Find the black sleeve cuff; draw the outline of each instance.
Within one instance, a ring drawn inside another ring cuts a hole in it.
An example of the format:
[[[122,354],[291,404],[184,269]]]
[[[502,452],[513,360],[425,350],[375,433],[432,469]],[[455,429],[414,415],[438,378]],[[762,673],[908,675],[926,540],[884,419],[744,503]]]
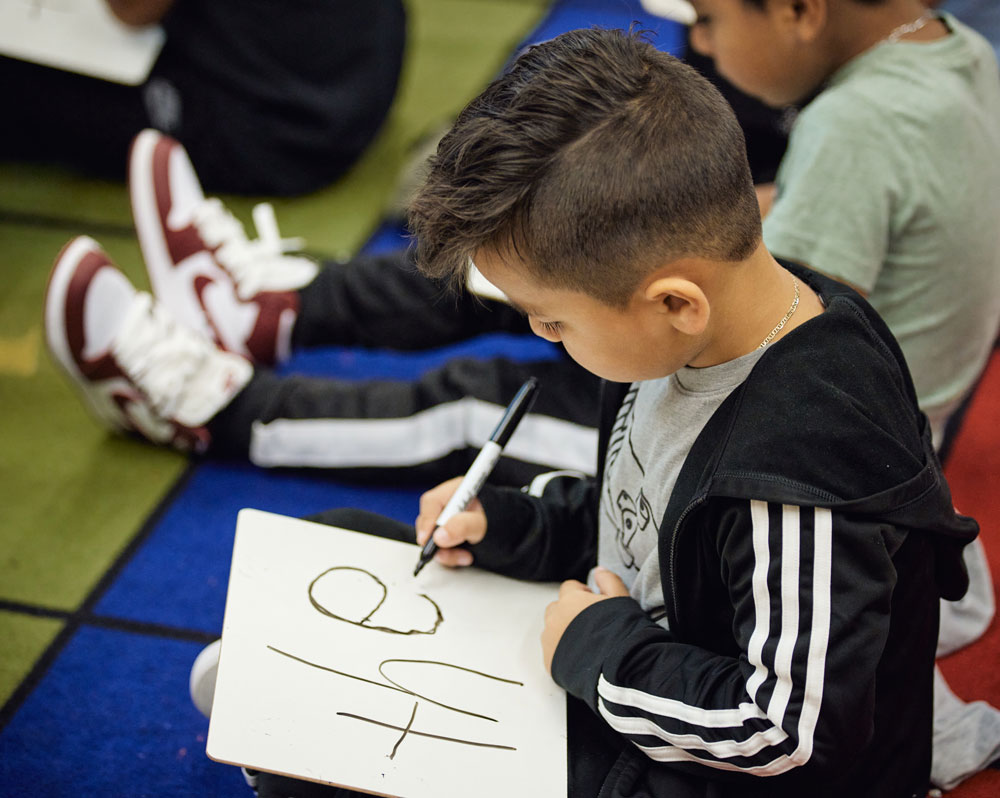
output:
[[[585,702],[597,712],[597,684],[605,662],[619,654],[626,640],[637,626],[655,625],[634,599],[622,596],[599,601],[585,609],[567,627],[556,649],[552,664],[552,679],[570,694]]]

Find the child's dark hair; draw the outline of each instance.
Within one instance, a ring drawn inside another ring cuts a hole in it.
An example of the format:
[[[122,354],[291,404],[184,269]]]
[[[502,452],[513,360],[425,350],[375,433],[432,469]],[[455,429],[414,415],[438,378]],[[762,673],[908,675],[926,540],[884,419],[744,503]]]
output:
[[[743,0],[744,4],[754,6],[760,9],[764,9],[766,7],[768,0]],[[874,6],[882,5],[888,0],[851,0],[861,5]]]
[[[428,178],[409,206],[409,223],[416,240],[417,265],[429,276],[464,281],[470,257],[483,247],[514,254],[542,284],[582,291],[609,305],[623,308],[641,279],[656,266],[687,255],[736,262],[749,256],[760,242],[761,223],[741,130],[724,98],[694,70],[648,43],[636,32],[596,29],[572,31],[529,49],[462,112],[430,162]]]

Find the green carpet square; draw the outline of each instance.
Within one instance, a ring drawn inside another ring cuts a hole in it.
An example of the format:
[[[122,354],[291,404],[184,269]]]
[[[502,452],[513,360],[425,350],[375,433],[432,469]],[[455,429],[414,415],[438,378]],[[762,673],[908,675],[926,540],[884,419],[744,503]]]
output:
[[[74,231],[43,230],[0,224],[0,252],[4,252],[6,287],[0,302],[0,476],[0,598],[70,610],[75,609],[137,530],[186,466],[186,459],[178,453],[111,435],[91,418],[71,386],[46,353],[42,323],[42,305],[46,279],[55,255]],[[109,252],[140,286],[147,283],[134,241],[107,241]]]
[[[0,657],[0,705],[4,704],[64,625],[63,621],[46,618],[39,618],[0,610],[0,637],[4,642],[3,653]]]

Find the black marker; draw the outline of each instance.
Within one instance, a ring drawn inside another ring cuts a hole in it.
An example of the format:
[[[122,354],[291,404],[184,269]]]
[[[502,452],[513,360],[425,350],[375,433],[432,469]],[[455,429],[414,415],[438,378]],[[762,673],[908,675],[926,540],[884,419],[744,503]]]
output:
[[[497,463],[504,447],[515,430],[520,421],[530,408],[535,398],[538,387],[537,378],[531,377],[519,389],[488,441],[475,459],[453,495],[436,520],[435,527],[422,550],[414,572],[415,577],[434,556],[438,548],[433,539],[435,531],[446,523],[450,518],[463,511],[477,494]]]

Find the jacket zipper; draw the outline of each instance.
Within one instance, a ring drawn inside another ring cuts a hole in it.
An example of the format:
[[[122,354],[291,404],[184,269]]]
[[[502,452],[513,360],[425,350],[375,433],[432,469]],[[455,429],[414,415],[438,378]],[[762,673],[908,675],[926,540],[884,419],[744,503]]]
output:
[[[701,494],[686,506],[679,517],[672,532],[669,554],[669,564],[670,586],[672,602],[672,611],[673,617],[669,619],[671,629],[677,631],[677,622],[679,617],[678,604],[677,582],[675,567],[677,542],[682,524],[691,511],[705,502],[708,492]]]

